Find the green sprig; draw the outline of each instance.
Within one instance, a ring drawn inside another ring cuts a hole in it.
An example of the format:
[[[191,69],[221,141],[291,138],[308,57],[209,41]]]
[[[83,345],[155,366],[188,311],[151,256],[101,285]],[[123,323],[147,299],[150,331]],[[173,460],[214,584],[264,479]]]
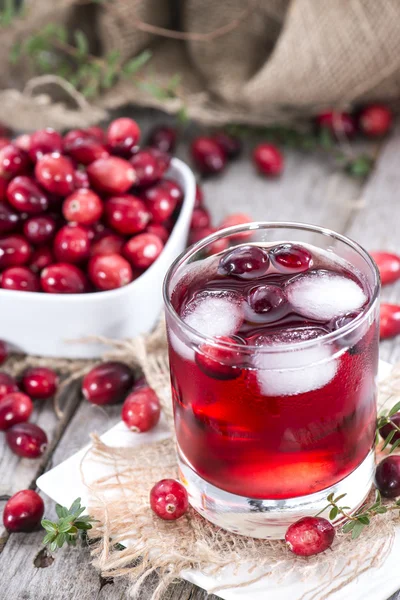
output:
[[[82,516],[86,508],[81,506],[81,498],[77,498],[69,509],[56,503],[56,512],[59,519],[56,523],[44,518],[41,522],[42,526],[47,532],[43,540],[44,545],[49,545],[50,551],[54,551],[58,548],[60,548],[65,544],[75,546],[80,534],[92,528],[91,523],[95,521],[91,516],[87,515]]]
[[[384,440],[381,450],[386,449],[390,444],[389,454],[393,453],[400,445],[400,436],[393,443],[393,439],[396,434],[400,434],[400,428],[392,419],[393,416],[400,411],[400,402],[398,402],[388,411],[383,412],[377,419],[376,432],[376,444],[378,444],[380,435],[379,434],[380,430],[387,425],[391,425],[391,430]]]

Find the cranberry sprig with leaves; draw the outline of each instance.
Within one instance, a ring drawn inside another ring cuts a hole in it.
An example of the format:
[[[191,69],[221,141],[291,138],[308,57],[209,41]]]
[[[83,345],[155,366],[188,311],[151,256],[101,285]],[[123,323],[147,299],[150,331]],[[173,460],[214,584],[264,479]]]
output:
[[[77,498],[72,504],[69,509],[56,503],[56,512],[59,519],[56,523],[44,518],[41,522],[42,526],[47,532],[43,540],[44,545],[49,545],[50,551],[54,551],[58,548],[60,548],[65,544],[75,546],[77,540],[82,533],[92,528],[91,522],[96,521],[91,516],[87,515],[82,516],[87,507],[81,507],[81,498]]]

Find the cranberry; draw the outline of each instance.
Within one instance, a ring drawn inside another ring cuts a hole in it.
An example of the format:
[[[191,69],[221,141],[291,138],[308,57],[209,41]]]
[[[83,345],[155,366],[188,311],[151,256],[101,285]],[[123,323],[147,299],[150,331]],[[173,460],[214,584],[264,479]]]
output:
[[[110,155],[106,147],[95,139],[88,137],[84,137],[82,138],[78,138],[67,145],[66,150],[67,154],[76,162],[85,165],[89,165],[98,159],[106,158],[110,156]]]
[[[122,408],[121,417],[125,424],[131,431],[140,432],[145,432],[153,428],[159,421],[161,409],[159,399],[153,390],[149,387],[144,387],[130,393],[125,400]]]
[[[85,133],[91,137],[102,143],[106,143],[106,135],[102,128],[98,126],[91,126],[84,129]]]
[[[375,482],[376,486],[383,496],[390,498],[396,497],[400,495],[400,456],[396,455],[391,455],[381,461],[376,469],[375,478]]]
[[[162,252],[164,245],[158,236],[150,233],[142,233],[130,239],[125,245],[123,251],[124,256],[128,259],[132,266],[138,269],[145,269],[155,262],[155,261]]]
[[[20,212],[25,212],[29,214],[38,214],[46,211],[49,205],[48,198],[36,183],[34,179],[26,176],[18,176],[10,182],[7,191],[7,198],[10,204]]]
[[[394,430],[395,433],[391,440],[392,444],[397,441],[400,437],[400,432],[395,429],[391,423],[388,423],[379,430],[379,432],[383,439],[386,439]],[[400,427],[400,411],[389,418],[391,422],[398,427]]]
[[[384,339],[396,336],[396,335],[400,334],[400,305],[381,303],[380,310],[380,338]]]
[[[284,164],[283,161],[283,156],[277,147],[271,144],[261,143],[253,150],[253,161],[259,173],[265,175],[274,177],[280,175],[283,169]]]
[[[124,239],[120,236],[116,234],[109,234],[96,241],[91,245],[90,252],[90,256],[103,256],[113,254],[120,254],[124,245]]]
[[[17,213],[12,210],[7,204],[0,202],[0,235],[5,233],[9,233],[16,229],[17,225],[19,221],[19,217]]]
[[[211,226],[211,220],[210,216],[208,212],[205,208],[200,207],[198,208],[194,208],[192,215],[190,226],[190,229],[194,230],[197,229],[203,229]]]
[[[241,356],[240,351],[228,347],[216,346],[211,343],[201,345],[196,353],[196,363],[203,373],[215,379],[222,380],[230,380],[238,378],[243,371],[238,366]],[[229,343],[237,343],[236,338],[225,336],[220,336],[216,338],[216,342]]]
[[[251,279],[265,275],[268,269],[269,263],[268,253],[264,250],[256,246],[238,246],[222,256],[219,264],[218,271],[221,274],[225,274],[235,276],[244,279]]]
[[[1,176],[0,177],[0,201],[2,201],[6,199],[6,193],[8,185],[8,183],[9,183],[7,179]]]
[[[151,223],[147,226],[146,231],[147,233],[155,235],[160,238],[164,245],[166,243],[169,237],[169,233],[167,229],[163,225],[155,223]]]
[[[29,532],[36,528],[39,524],[44,514],[44,503],[40,496],[33,490],[28,489],[17,492],[6,503],[3,514],[3,523],[5,528],[10,532]]]
[[[51,369],[43,367],[32,367],[25,371],[22,378],[22,387],[29,396],[34,399],[47,399],[53,396],[57,390],[58,384],[58,375]]]
[[[150,492],[150,506],[154,513],[159,517],[165,520],[176,520],[185,514],[189,505],[187,492],[183,485],[177,481],[172,479],[163,479],[154,485]]]
[[[348,112],[332,111],[326,111],[326,112],[319,114],[316,118],[317,125],[321,128],[325,128],[333,134],[339,139],[343,136],[349,137],[350,138],[354,136],[356,132],[356,126],[354,118]]]
[[[223,131],[219,131],[214,133],[212,137],[215,142],[219,145],[224,153],[228,159],[233,159],[239,156],[242,150],[242,143],[240,139]]]
[[[38,159],[35,168],[35,175],[39,184],[43,186],[46,190],[56,195],[65,196],[71,193],[74,189],[75,171],[72,163],[69,158],[56,153],[51,154],[47,154]]]
[[[333,526],[327,519],[319,517],[305,517],[289,526],[285,536],[285,540],[291,552],[299,556],[311,556],[325,551],[331,546],[335,536],[335,531]]]
[[[0,365],[4,363],[7,360],[8,356],[8,347],[6,343],[2,340],[0,340]]]
[[[136,174],[134,169],[128,161],[118,157],[112,156],[106,158],[98,159],[88,166],[87,171],[91,184],[97,191],[112,194],[122,194],[128,190],[136,181]]]
[[[44,244],[52,240],[55,234],[56,228],[55,220],[51,216],[43,215],[45,216],[32,217],[24,222],[23,231],[25,236],[31,243],[36,245],[40,244]]]
[[[13,142],[15,146],[16,146],[20,149],[25,151],[25,152],[29,153],[31,145],[31,135],[29,134],[21,134],[15,138]]]
[[[0,401],[0,430],[3,431],[8,429],[15,424],[28,421],[33,409],[33,405],[31,399],[25,394],[21,392],[14,392],[3,397]]]
[[[115,403],[121,400],[129,390],[133,383],[133,375],[130,368],[125,363],[115,362],[103,362],[88,372],[83,379],[82,384],[82,392],[84,397],[93,404],[100,405]]]
[[[38,277],[28,267],[11,267],[3,271],[1,283],[1,288],[8,290],[12,290],[36,292],[40,292],[40,285]]]
[[[202,189],[198,183],[196,183],[195,200],[195,207],[199,207],[203,205],[204,201],[204,195]]]
[[[15,379],[6,373],[0,372],[0,401],[7,395],[15,392],[19,392],[19,389]]]
[[[76,141],[87,139],[96,139],[88,133],[87,130],[79,129],[75,129],[68,131],[65,135],[63,139],[63,150],[67,155],[70,149]]]
[[[229,242],[227,238],[222,238],[222,237],[209,244],[205,249],[206,255],[210,255],[217,254],[225,250],[228,248]],[[201,229],[191,230],[189,237],[189,244],[192,244],[196,243],[215,232],[216,230],[210,227]]]
[[[226,156],[220,146],[216,141],[209,137],[198,137],[192,142],[191,149],[191,155],[196,166],[203,175],[212,174],[216,174],[220,172],[225,168],[226,162]]]
[[[160,180],[162,173],[159,167],[158,161],[156,159],[149,151],[143,150],[133,156],[130,160],[131,165],[133,166],[136,174],[136,180],[135,185],[140,186],[148,186],[153,184]]]
[[[359,115],[358,125],[363,134],[369,137],[380,137],[386,134],[391,128],[393,120],[393,116],[392,112],[388,106],[380,104],[372,104],[362,109]]]
[[[308,270],[312,264],[312,256],[306,249],[300,246],[289,244],[282,244],[275,247],[270,253],[270,257],[273,264],[277,269],[285,273],[296,273]]]
[[[0,149],[0,176],[8,180],[20,175],[24,174],[29,171],[30,165],[28,154],[13,144],[10,144]]]
[[[134,151],[139,142],[141,133],[138,124],[130,118],[123,117],[113,120],[107,131],[107,142],[113,151],[123,155],[129,155]],[[115,190],[123,192],[124,190]]]
[[[375,261],[378,267],[380,274],[382,286],[394,282],[400,278],[400,256],[396,254],[386,252],[378,251],[376,252],[371,252],[371,255]]]
[[[91,224],[97,221],[101,217],[103,210],[103,205],[101,200],[98,195],[91,190],[87,189],[78,189],[65,199],[62,207],[63,215],[67,221],[73,221],[82,224]]]
[[[88,176],[86,170],[80,169],[76,169],[74,175],[74,185],[75,189],[88,189],[90,186],[90,184]]]
[[[6,433],[6,442],[12,451],[19,456],[27,458],[36,458],[42,455],[46,451],[48,441],[45,432],[40,427],[35,424],[26,422],[17,424],[8,429]]]
[[[64,262],[77,263],[81,262],[89,257],[89,253],[90,243],[88,231],[80,225],[66,225],[60,229],[55,237],[53,249],[56,259],[60,262]]]
[[[154,223],[161,224],[171,217],[176,207],[176,200],[172,198],[168,190],[160,185],[156,185],[144,191],[143,196],[147,201],[147,205]]]
[[[129,284],[133,279],[133,273],[130,265],[128,261],[118,254],[110,254],[112,255],[95,256],[90,259],[88,266],[88,274],[91,281],[97,289],[105,291],[115,289]]]
[[[175,181],[170,179],[164,179],[160,182],[159,186],[163,189],[167,190],[173,200],[175,200],[178,205],[183,201],[184,197],[183,191],[179,184]]]
[[[17,266],[24,265],[30,258],[32,250],[25,238],[19,235],[8,235],[0,238],[0,270],[10,266]]]
[[[151,216],[142,200],[131,195],[126,194],[109,198],[105,204],[105,214],[107,222],[113,229],[119,233],[126,234],[133,234],[144,230],[150,220]]]
[[[39,272],[46,267],[54,262],[54,258],[51,249],[46,246],[42,246],[44,247],[37,248],[33,253],[29,262],[30,269],[34,272]]]
[[[0,137],[0,149],[11,144],[11,140],[9,138],[5,137]],[[14,145],[18,145],[17,144],[14,143]],[[18,147],[20,146],[16,146]]]
[[[150,133],[148,140],[148,145],[155,148],[167,153],[173,153],[176,145],[177,138],[177,134],[176,130],[172,127],[165,125],[161,125],[153,128]]]
[[[50,128],[42,130],[38,130],[32,134],[31,133],[30,140],[29,155],[32,161],[35,162],[44,155],[55,152],[58,153],[62,152],[63,146],[63,140],[61,134]]]
[[[228,216],[222,221],[220,227],[217,229],[222,229],[234,226],[247,224],[253,222],[253,219],[245,213],[236,213]],[[230,234],[229,239],[235,241],[243,240],[247,239],[253,235],[253,230],[249,230],[238,233]]]
[[[271,313],[274,319],[281,315],[286,303],[286,298],[284,292],[278,286],[265,284],[251,289],[248,294],[248,302],[253,311],[258,314],[263,314],[263,315]]]
[[[71,294],[74,293],[84,293],[87,289],[87,281],[85,275],[79,268],[74,265],[66,263],[55,263],[44,268],[41,273],[40,279],[42,288],[44,292],[51,293]]]

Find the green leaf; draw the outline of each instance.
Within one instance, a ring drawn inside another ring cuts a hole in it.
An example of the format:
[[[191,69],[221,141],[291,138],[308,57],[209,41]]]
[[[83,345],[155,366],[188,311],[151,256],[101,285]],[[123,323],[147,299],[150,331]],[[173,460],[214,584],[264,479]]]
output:
[[[337,503],[347,495],[347,493],[343,493],[345,494],[342,494],[338,496],[335,498],[335,502]]]
[[[383,514],[387,512],[387,508],[384,506],[380,506],[373,510],[378,514]]]
[[[89,523],[81,521],[76,521],[75,523],[75,527],[80,530],[88,530],[92,528],[92,525]]]
[[[370,520],[368,516],[364,515],[360,516],[357,516],[357,521],[362,524],[364,525],[368,525],[370,524]]]
[[[56,535],[58,534],[49,532],[50,533],[47,533],[43,539],[43,544],[47,545],[48,544],[52,542],[58,536]]]
[[[395,414],[400,411],[400,401],[399,401],[391,408],[388,414],[389,417],[391,417]]]
[[[327,150],[331,149],[334,145],[335,141],[334,138],[329,130],[325,127],[322,127],[319,133],[319,143],[322,148],[326,150]]]
[[[74,30],[74,38],[76,46],[77,54],[77,58],[82,59],[86,57],[88,53],[89,49],[89,45],[87,37],[83,31],[79,30]]]
[[[346,523],[342,528],[343,533],[347,533],[351,531],[352,531],[356,524],[356,521],[350,521]]]
[[[71,505],[68,512],[71,514],[75,513],[77,510],[81,509],[81,499],[79,496]]]
[[[338,512],[338,507],[334,506],[331,510],[329,514],[329,518],[330,520],[334,520],[337,516],[339,511]]]
[[[61,504],[56,504],[55,508],[57,516],[60,518],[63,518],[67,516],[68,514],[68,510],[66,507],[59,505]]]
[[[148,50],[144,50],[143,52],[134,58],[125,63],[123,67],[123,73],[126,75],[130,75],[135,73],[145,65],[149,61],[152,56],[152,52]]]
[[[50,532],[56,532],[57,530],[57,525],[51,521],[46,519],[43,519],[41,522],[42,527],[47,531]]]
[[[352,536],[351,536],[353,540],[357,539],[360,535],[365,526],[364,524],[360,522],[356,522],[353,529],[352,530]]]
[[[388,435],[385,439],[384,443],[382,447],[382,450],[384,450],[391,442],[396,433],[396,430],[393,429]]]
[[[389,453],[391,454],[392,453],[399,447],[400,443],[400,438],[396,440],[392,445]]]
[[[55,540],[51,542],[50,547],[50,551],[54,551],[53,552],[57,549],[58,545],[56,540]]]
[[[334,494],[332,493],[328,495],[327,500],[328,502],[332,502],[334,498]]]
[[[69,521],[67,520],[62,523],[61,522],[58,526],[58,531],[61,533],[65,533],[69,532],[72,526],[71,517]]]
[[[361,155],[349,163],[347,167],[347,171],[352,175],[359,177],[364,177],[368,175],[372,169],[374,164],[374,160],[370,157],[365,155]]]
[[[66,534],[64,533],[60,533],[57,537],[57,544],[60,549],[66,541]]]

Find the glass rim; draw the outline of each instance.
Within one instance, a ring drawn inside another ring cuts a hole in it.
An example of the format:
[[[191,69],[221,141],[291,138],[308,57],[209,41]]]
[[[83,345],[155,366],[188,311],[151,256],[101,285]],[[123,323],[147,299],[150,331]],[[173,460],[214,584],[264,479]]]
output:
[[[187,248],[176,258],[170,266],[165,276],[163,284],[163,293],[164,305],[174,322],[180,326],[191,339],[197,339],[202,344],[211,344],[222,349],[240,350],[246,353],[254,351],[265,353],[283,352],[295,350],[299,350],[321,344],[331,343],[351,333],[369,317],[379,296],[380,288],[380,276],[378,268],[374,260],[362,246],[350,238],[325,227],[298,222],[270,221],[257,221],[249,223],[228,227],[211,234]],[[184,321],[176,311],[171,302],[169,288],[172,279],[179,267],[184,265],[190,258],[205,247],[221,238],[251,230],[274,229],[293,229],[313,232],[338,240],[356,251],[370,267],[374,277],[372,293],[367,305],[357,317],[349,323],[338,329],[316,338],[300,342],[295,342],[287,344],[273,344],[269,346],[259,346],[236,342],[229,342],[220,340],[216,337],[205,335],[193,328]]]

